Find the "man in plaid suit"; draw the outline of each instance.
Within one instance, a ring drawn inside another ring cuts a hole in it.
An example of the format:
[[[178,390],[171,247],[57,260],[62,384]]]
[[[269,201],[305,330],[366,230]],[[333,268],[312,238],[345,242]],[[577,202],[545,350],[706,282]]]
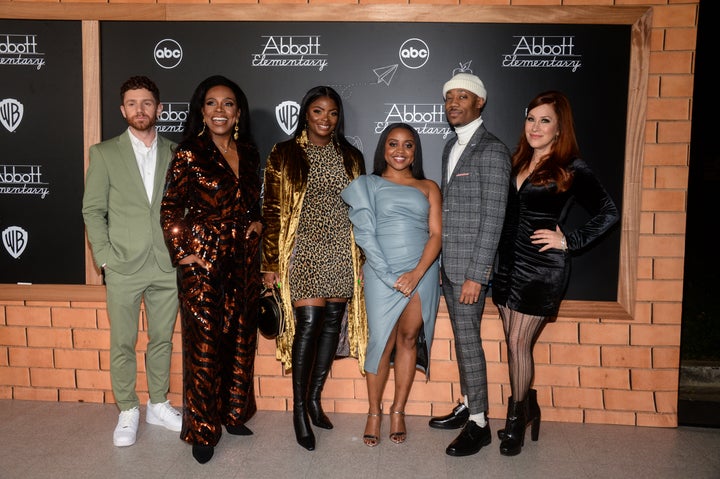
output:
[[[483,83],[477,76],[467,73],[459,73],[446,82],[443,88],[446,117],[456,134],[445,146],[442,157],[442,176],[441,187],[443,195],[441,272],[443,293],[447,306],[455,340],[455,349],[458,362],[462,399],[449,415],[431,418],[429,425],[434,428],[447,429],[462,428],[461,434],[445,449],[449,456],[465,456],[474,454],[491,442],[491,434],[486,415],[488,406],[486,363],[480,335],[480,324],[504,218],[509,186],[511,164],[509,150],[501,141],[487,130],[480,115],[486,103],[487,93]]]

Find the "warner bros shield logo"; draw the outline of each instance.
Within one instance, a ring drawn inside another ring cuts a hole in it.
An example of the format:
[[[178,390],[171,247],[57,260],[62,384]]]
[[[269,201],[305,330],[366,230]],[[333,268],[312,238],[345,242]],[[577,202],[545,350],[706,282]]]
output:
[[[284,101],[275,107],[275,114],[277,123],[287,135],[292,135],[296,128],[298,123],[298,115],[300,108],[299,104],[293,101]]]
[[[24,109],[22,103],[15,99],[9,98],[0,101],[0,122],[9,132],[13,132],[21,124]]]
[[[12,257],[16,259],[19,258],[24,251],[28,243],[28,233],[23,228],[16,226],[11,226],[2,231],[2,239],[4,247]]]

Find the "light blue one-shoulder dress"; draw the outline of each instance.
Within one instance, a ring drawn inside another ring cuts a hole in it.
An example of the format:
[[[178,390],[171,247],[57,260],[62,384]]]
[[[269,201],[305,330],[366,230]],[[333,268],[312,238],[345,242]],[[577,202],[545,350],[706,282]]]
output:
[[[386,345],[391,331],[410,300],[394,288],[397,278],[403,273],[413,269],[419,261],[429,236],[428,218],[430,204],[423,192],[414,187],[396,184],[376,175],[371,174],[358,177],[341,192],[342,197],[350,207],[349,216],[354,228],[355,241],[363,250],[366,262],[363,266],[369,337],[364,368],[368,372],[376,374],[381,356]],[[423,276],[413,294],[418,294],[422,304],[423,328],[426,349],[424,357],[429,358],[440,296],[438,259],[437,258]],[[416,366],[429,376],[429,360],[427,365],[421,363]],[[424,356],[420,350],[417,358]]]

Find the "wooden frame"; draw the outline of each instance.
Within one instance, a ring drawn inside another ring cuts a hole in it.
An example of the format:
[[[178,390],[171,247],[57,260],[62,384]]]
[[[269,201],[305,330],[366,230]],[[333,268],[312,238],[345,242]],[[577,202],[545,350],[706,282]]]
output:
[[[13,2],[0,4],[0,18],[32,20],[82,20],[83,63],[84,165],[88,164],[88,148],[101,140],[100,46],[99,39],[100,21],[248,21],[372,21],[435,22],[490,23],[606,24],[631,25],[631,43],[624,171],[623,200],[617,302],[581,301],[564,301],[559,312],[560,316],[626,320],[634,317],[640,221],[641,181],[644,152],[652,8],[603,6],[474,6],[448,5],[306,5],[289,4],[284,6],[255,4],[249,5],[123,4],[22,3]],[[104,290],[86,244],[86,285],[0,285],[0,300],[32,301],[37,300],[105,301]]]

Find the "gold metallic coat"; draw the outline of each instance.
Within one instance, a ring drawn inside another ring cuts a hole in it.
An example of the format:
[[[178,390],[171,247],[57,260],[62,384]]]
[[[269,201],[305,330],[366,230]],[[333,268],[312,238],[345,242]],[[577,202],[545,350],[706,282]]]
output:
[[[307,186],[309,163],[304,148],[304,137],[275,144],[268,158],[264,176],[263,220],[265,224],[263,235],[262,260],[262,272],[274,272],[278,275],[285,318],[293,318],[289,280],[289,268],[303,201]],[[364,373],[364,361],[367,342],[367,322],[364,299],[364,293],[360,282],[363,260],[361,251],[357,246],[351,232],[354,281],[353,296],[348,303],[348,338],[351,356],[358,359],[360,371]],[[364,160],[361,153],[352,147],[334,143],[342,155],[346,172],[351,180],[365,173]],[[286,321],[286,328],[284,333],[276,338],[276,356],[283,364],[286,369],[291,369],[292,347],[295,329],[294,321]]]

